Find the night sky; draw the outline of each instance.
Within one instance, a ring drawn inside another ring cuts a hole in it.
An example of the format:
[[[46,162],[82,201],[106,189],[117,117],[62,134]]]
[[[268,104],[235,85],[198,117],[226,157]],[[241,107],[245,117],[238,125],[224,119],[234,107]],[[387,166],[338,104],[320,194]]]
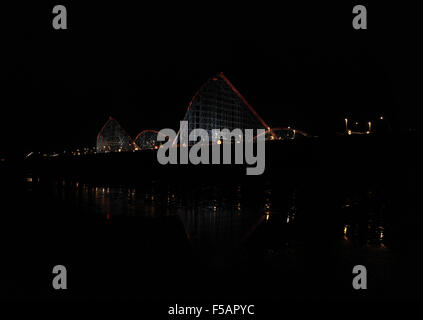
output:
[[[6,83],[2,104],[2,152],[7,154],[18,145],[20,152],[37,151],[53,151],[82,146],[94,146],[97,133],[109,116],[115,117],[133,138],[143,129],[177,128],[194,93],[208,78],[222,71],[263,118],[273,127],[290,125],[314,134],[333,134],[341,129],[345,115],[364,120],[383,114],[390,119],[394,128],[400,132],[419,127],[418,108],[422,105],[419,93],[421,54],[417,12],[408,6],[368,6],[368,30],[354,30],[351,25],[353,3],[335,7],[320,2],[312,6],[303,4],[297,7],[257,5],[236,7],[212,2],[194,6],[138,5],[120,1],[113,3],[94,2],[90,5],[61,2],[68,9],[68,30],[54,30],[51,25],[53,4],[38,4],[9,10],[10,15],[6,22],[5,54],[2,76]]]

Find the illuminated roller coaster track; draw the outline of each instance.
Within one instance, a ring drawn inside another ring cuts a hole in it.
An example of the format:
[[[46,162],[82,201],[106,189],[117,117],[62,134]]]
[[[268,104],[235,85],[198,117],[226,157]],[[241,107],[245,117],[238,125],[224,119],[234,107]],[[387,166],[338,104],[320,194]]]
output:
[[[186,111],[184,119],[186,118],[190,111],[194,101],[198,98],[205,87],[213,81],[217,81],[219,78],[223,80],[226,85],[230,88],[248,109],[251,113],[265,129],[270,130],[270,128],[266,122],[262,119],[254,109],[247,101],[244,97],[228,79],[221,71],[214,77],[208,79],[199,89],[194,95],[190,101]],[[178,132],[174,140],[172,145],[176,145],[180,133],[179,129]]]
[[[97,152],[111,152],[132,151],[135,147],[134,142],[130,136],[117,120],[110,116],[107,122],[103,126],[99,132],[97,136],[97,147],[96,145]]]
[[[135,150],[156,149],[158,148],[157,138],[159,134],[165,138],[167,137],[158,131],[153,129],[147,129],[142,131],[137,135],[133,141],[137,149]]]
[[[255,136],[254,139],[264,134],[266,135],[266,140],[280,140],[293,139],[299,136],[308,136],[308,134],[300,130],[288,127],[272,128],[263,120],[243,96],[227,78],[221,71],[215,76],[207,80],[194,95],[190,101],[185,114],[184,120],[191,116],[190,112],[194,102],[197,98],[204,99],[201,95],[203,91],[207,92],[206,86],[214,83],[211,81],[222,81],[217,85],[220,91],[217,93],[225,95],[225,91],[235,93],[231,96],[239,98],[237,105],[234,101],[233,107],[240,112],[247,112],[243,114],[234,116],[232,122],[226,120],[225,124],[229,126],[235,123],[241,126],[240,129],[245,129],[249,128],[254,129],[265,129],[264,133]],[[159,145],[157,138],[159,131],[153,129],[143,130],[133,140],[115,118],[110,117],[97,135],[97,152],[110,152],[133,151],[149,149],[157,149]],[[216,106],[213,114],[215,118],[219,118],[225,111],[223,107]],[[172,142],[172,146],[178,146],[177,142],[180,135],[180,128]],[[215,122],[203,114],[202,117],[209,121],[206,126],[210,127]],[[196,127],[201,128],[200,123],[194,123]],[[225,142],[218,140],[210,143],[220,143]],[[246,106],[246,110],[242,110],[242,106]],[[222,99],[219,95],[217,99]],[[244,119],[250,119],[250,123],[249,121]],[[164,137],[165,142],[167,137]]]
[[[288,127],[280,127],[276,128],[272,128],[267,130],[263,133],[259,134],[254,137],[254,139],[258,139],[256,138],[265,134],[269,134],[268,140],[280,140],[293,139],[299,136],[307,137],[308,135],[307,133],[301,130],[295,129]]]

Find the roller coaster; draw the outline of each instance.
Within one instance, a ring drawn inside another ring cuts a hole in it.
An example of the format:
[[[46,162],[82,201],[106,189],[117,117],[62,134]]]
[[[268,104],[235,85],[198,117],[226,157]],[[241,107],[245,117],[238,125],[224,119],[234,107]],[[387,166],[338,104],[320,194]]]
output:
[[[189,103],[183,120],[188,122],[188,135],[193,129],[200,128],[206,130],[209,134],[211,143],[222,143],[212,136],[212,129],[265,129],[266,140],[289,140],[309,136],[303,131],[288,127],[271,128],[260,116],[222,72],[208,79],[193,96]],[[97,144],[96,149],[97,153],[138,151],[139,150],[156,149],[161,145],[157,138],[160,132],[152,129],[142,130],[133,140],[115,118],[110,117],[97,135]],[[173,143],[176,145],[180,133],[178,133]]]

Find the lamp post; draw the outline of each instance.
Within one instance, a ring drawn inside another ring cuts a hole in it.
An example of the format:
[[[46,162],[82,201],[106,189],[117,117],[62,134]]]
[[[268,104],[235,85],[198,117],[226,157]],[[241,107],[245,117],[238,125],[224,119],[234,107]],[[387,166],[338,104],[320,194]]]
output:
[[[347,118],[343,119],[345,120],[345,125],[346,131],[348,134],[348,119]]]

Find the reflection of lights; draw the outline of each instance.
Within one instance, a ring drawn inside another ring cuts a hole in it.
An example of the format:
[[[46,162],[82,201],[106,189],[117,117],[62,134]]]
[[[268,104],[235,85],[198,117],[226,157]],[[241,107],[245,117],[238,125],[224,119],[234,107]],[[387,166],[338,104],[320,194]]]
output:
[[[348,231],[349,227],[349,225],[345,225],[344,228],[343,232],[344,236],[344,239],[348,240],[346,239],[348,239],[347,236]]]
[[[383,240],[384,236],[384,229],[381,225],[379,228],[380,235],[379,233],[379,236],[380,240]]]
[[[266,202],[264,206],[264,211],[266,218],[266,220],[268,220],[270,216],[271,211],[271,207],[270,200],[268,199],[266,199]]]

